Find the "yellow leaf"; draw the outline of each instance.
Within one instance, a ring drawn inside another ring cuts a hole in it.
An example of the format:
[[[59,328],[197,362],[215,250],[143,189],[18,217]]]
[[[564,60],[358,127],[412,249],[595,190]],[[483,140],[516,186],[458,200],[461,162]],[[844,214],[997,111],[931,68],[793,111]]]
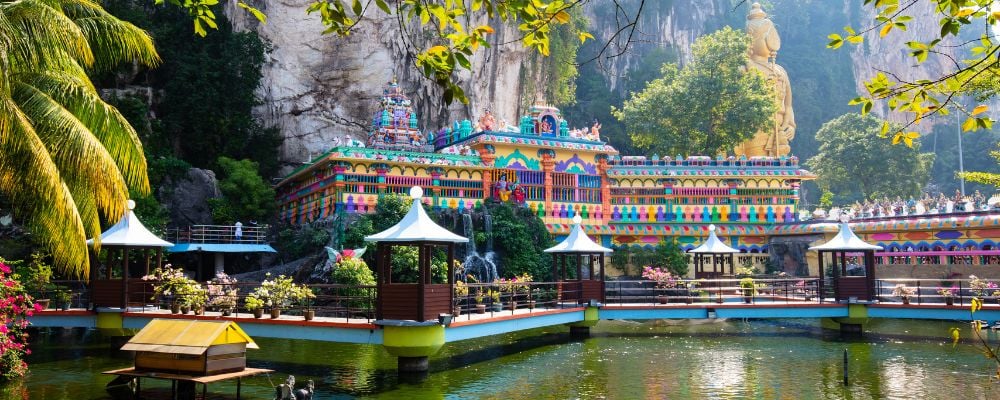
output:
[[[426,51],[428,54],[432,54],[441,53],[447,51],[447,47],[441,45],[437,45],[430,48]]]
[[[957,328],[951,328],[950,330],[953,341],[953,346],[957,344],[960,339],[960,330]]]
[[[978,114],[982,113],[988,110],[988,106],[984,104],[983,104],[976,106],[972,111],[971,115],[974,116]]]
[[[961,127],[962,131],[969,131],[975,128],[976,126],[976,122],[974,118],[967,118],[963,123]]]
[[[892,24],[886,23],[880,31],[880,37],[884,37],[885,36],[889,33],[893,26]]]
[[[958,13],[955,14],[956,17],[963,17],[968,16],[974,13],[975,11],[974,9],[970,7],[971,8],[965,8],[961,9]]]
[[[569,22],[570,20],[570,14],[565,11],[560,11],[554,15],[554,18],[557,22],[561,24],[565,24]]]
[[[982,306],[982,300],[977,297],[972,299],[971,303],[970,312],[974,313],[980,310]]]

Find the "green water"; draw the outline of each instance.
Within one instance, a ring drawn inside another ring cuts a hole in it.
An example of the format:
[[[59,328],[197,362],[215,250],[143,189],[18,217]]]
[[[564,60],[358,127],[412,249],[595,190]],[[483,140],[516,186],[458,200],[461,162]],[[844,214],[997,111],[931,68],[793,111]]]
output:
[[[663,321],[640,323],[621,321],[603,321],[587,339],[573,340],[563,326],[449,344],[431,360],[431,371],[426,377],[401,379],[396,375],[394,359],[378,346],[336,344],[323,342],[258,339],[261,350],[249,351],[249,366],[276,369],[276,374],[244,380],[243,391],[246,398],[273,399],[272,386],[294,373],[301,387],[307,378],[317,382],[316,399],[357,398],[413,399],[638,399],[642,398],[745,399],[1000,399],[1000,384],[990,384],[989,375],[994,367],[969,342],[952,347],[947,330],[956,325],[968,336],[968,327],[958,322],[882,321],[872,325],[864,338],[848,340],[818,328],[818,321],[764,321],[669,325]],[[30,359],[31,373],[26,379],[0,388],[0,399],[106,399],[103,387],[111,378],[98,373],[105,370],[130,366],[131,359],[110,348],[110,343],[94,331],[58,330],[39,333]],[[233,398],[235,384],[217,384],[210,387],[210,398]],[[849,350],[850,386],[842,386],[843,351]],[[166,384],[143,381],[143,387],[164,395]]]

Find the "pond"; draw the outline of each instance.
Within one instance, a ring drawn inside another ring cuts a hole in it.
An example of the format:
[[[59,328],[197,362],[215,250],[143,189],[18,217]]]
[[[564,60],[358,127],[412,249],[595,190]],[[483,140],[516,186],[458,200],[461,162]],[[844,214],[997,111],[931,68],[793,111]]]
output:
[[[960,397],[964,399],[1000,398],[1000,386],[989,383],[994,367],[969,341],[953,347],[948,336],[949,327],[960,327],[969,336],[967,323],[926,321],[874,320],[864,338],[846,339],[831,331],[821,330],[819,320],[733,320],[702,323],[687,321],[605,321],[593,328],[590,338],[572,339],[564,326],[448,344],[431,362],[431,372],[423,377],[396,377],[395,360],[379,346],[258,338],[261,349],[248,351],[250,366],[277,370],[274,374],[246,379],[243,385],[244,398],[272,399],[274,385],[283,382],[288,374],[295,374],[300,388],[308,378],[316,381],[316,399],[363,398],[533,399],[598,398],[627,399],[650,398],[927,399]],[[111,349],[111,342],[93,330],[68,329],[37,332],[29,362],[32,370],[27,379],[0,387],[0,399],[105,399],[104,385],[112,378],[100,375],[101,371],[131,366],[131,360],[125,353]],[[234,398],[235,383],[212,384],[209,398]],[[143,380],[143,388],[165,395],[169,385]],[[849,386],[842,385],[844,349],[849,352]]]

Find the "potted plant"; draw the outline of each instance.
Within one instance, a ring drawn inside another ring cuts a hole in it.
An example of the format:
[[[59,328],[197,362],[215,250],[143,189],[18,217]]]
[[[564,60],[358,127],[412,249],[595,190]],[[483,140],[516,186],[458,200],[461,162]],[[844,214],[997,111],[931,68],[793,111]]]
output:
[[[176,294],[182,313],[186,314],[193,310],[197,316],[203,314],[204,307],[207,303],[208,297],[208,291],[195,281],[188,279],[189,282],[176,286]]]
[[[669,299],[663,291],[676,287],[677,283],[677,277],[670,272],[657,267],[644,266],[642,274],[642,277],[651,280],[655,282],[655,286],[659,294],[657,296],[657,301],[661,304],[666,304]]]
[[[739,286],[740,284],[740,291],[744,299],[745,303],[749,304],[752,303],[753,297],[756,293],[754,279],[751,277],[745,277],[740,279]]]
[[[61,287],[54,291],[54,299],[61,310],[66,311],[71,307],[72,297],[72,292],[69,290]]]
[[[265,304],[265,302],[259,298],[253,293],[252,293],[246,297],[245,302],[245,306],[249,311],[253,313],[254,317],[258,319],[263,317],[263,311]]]
[[[305,321],[313,320],[315,316],[315,311],[313,308],[313,301],[316,297],[316,295],[312,288],[310,288],[304,285],[300,285],[297,290],[296,297],[303,306],[303,314]]]
[[[214,310],[221,312],[222,316],[230,316],[237,304],[238,298],[238,293],[237,280],[224,273],[219,272],[212,280],[207,283],[206,287],[209,300],[207,305]]]
[[[485,314],[486,306],[483,302],[484,300],[484,296],[483,292],[481,288],[477,288],[474,294],[474,299],[476,303],[476,314]]]
[[[916,295],[916,288],[912,288],[908,287],[904,284],[898,284],[893,288],[892,295],[901,298],[903,304],[909,304],[909,297]]]
[[[464,298],[468,296],[469,289],[466,283],[461,281],[456,281],[454,287],[454,293],[453,316],[458,317],[461,313],[461,303]]]
[[[1000,290],[996,290],[992,292],[992,296],[997,299],[998,304],[1000,304]]]
[[[289,307],[295,301],[301,300],[306,295],[303,290],[304,286],[293,283],[292,278],[284,275],[280,275],[276,278],[272,279],[265,279],[260,286],[255,289],[251,295],[263,301],[265,305],[270,307],[271,318],[276,319],[280,317],[281,309]],[[265,275],[270,278],[270,272]]]
[[[162,267],[158,267],[150,274],[142,277],[142,281],[148,281],[153,283],[153,294],[150,300],[155,300],[160,299],[168,305],[173,313],[179,312],[180,306],[180,298],[177,292],[186,290],[187,286],[196,285],[198,283],[187,277],[182,268],[172,268],[171,264],[167,264]]]
[[[495,282],[499,285],[499,288],[497,300],[499,303],[499,297],[501,293],[509,293],[509,298],[510,302],[508,306],[511,310],[515,310],[517,307],[517,303],[516,299],[517,293],[517,278],[515,277],[509,279],[505,278],[501,278]]]
[[[944,300],[946,305],[950,306],[954,305],[954,298],[957,294],[957,288],[953,287],[949,288],[939,288],[937,292]]]
[[[978,297],[982,298],[992,294],[997,288],[998,290],[998,285],[994,282],[979,278],[974,275],[969,275],[970,280],[969,287],[972,293],[973,293]]]
[[[500,290],[496,289],[488,289],[487,294],[491,302],[492,308],[493,311],[497,312],[502,310],[503,305],[501,302],[501,294]]]
[[[685,286],[687,294],[686,299],[686,304],[693,304],[694,297],[700,297],[704,291],[698,289],[700,282],[696,280],[692,280],[684,283],[684,288]]]

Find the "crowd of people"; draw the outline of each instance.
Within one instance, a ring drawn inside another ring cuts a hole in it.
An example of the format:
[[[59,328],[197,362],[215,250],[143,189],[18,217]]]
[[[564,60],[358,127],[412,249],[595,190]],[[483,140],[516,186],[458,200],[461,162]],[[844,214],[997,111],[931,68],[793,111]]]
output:
[[[973,194],[964,196],[957,190],[952,197],[940,192],[935,195],[925,192],[923,197],[918,199],[913,197],[906,199],[898,196],[893,199],[886,197],[880,199],[860,201],[846,207],[832,208],[828,214],[818,209],[819,214],[813,214],[814,218],[836,217],[845,213],[853,219],[874,218],[913,215],[957,213],[963,212],[984,211],[1000,206],[1000,197],[996,196],[989,198],[977,189]]]

